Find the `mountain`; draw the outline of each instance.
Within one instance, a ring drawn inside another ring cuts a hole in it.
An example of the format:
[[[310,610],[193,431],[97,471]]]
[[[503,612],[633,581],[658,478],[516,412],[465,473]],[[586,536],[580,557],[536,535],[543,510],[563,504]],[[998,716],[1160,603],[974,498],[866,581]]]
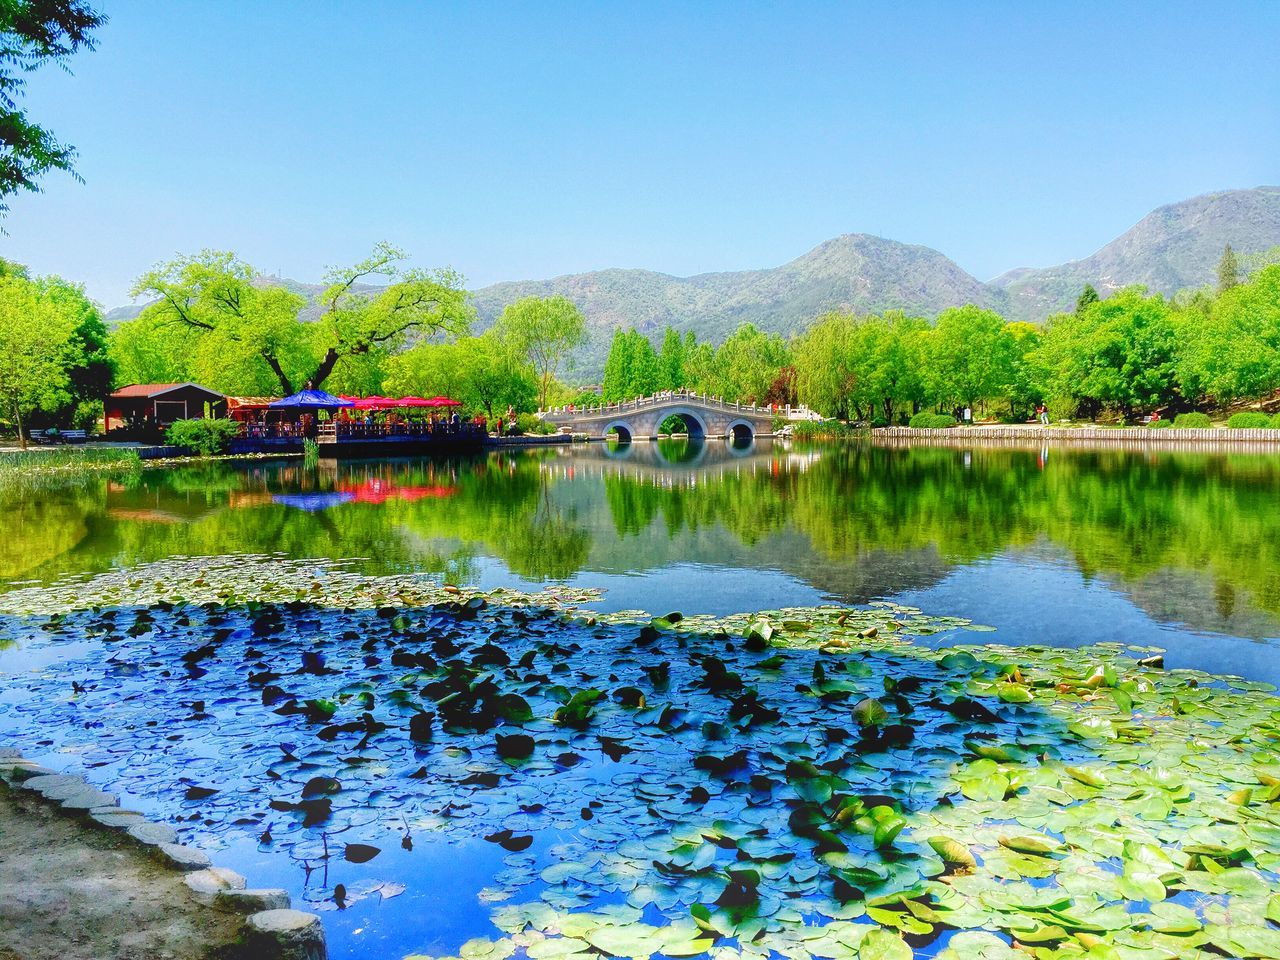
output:
[[[863,234],[848,234],[825,242],[795,260],[775,268],[677,277],[645,270],[613,269],[536,281],[500,283],[474,291],[475,303],[483,323],[491,322],[506,304],[528,295],[564,295],[577,302],[593,326],[611,330],[621,324],[649,332],[669,324],[696,329],[703,338],[720,339],[745,321],[772,332],[791,333],[824,311],[835,309],[874,311],[897,308],[929,317],[956,303],[974,302],[997,308],[1004,305],[1003,293],[982,283],[936,250]]]
[[[650,335],[668,325],[695,330],[701,340],[721,341],[743,322],[750,322],[767,331],[789,335],[805,327],[815,316],[835,308],[863,312],[897,309],[930,317],[952,305],[974,302],[1000,311],[1006,306],[1004,291],[985,285],[936,250],[863,234],[849,234],[826,241],[795,260],[775,268],[677,277],[653,271],[614,269],[564,276],[548,280],[499,283],[473,292],[482,327],[490,324],[507,304],[528,295],[563,295],[576,302],[588,319],[590,345],[584,349],[577,375],[589,379],[598,374],[615,328],[633,326]]]
[[[898,309],[930,318],[948,307],[974,302],[1013,319],[1041,320],[1055,312],[1070,309],[1083,286],[1090,282],[1103,294],[1136,283],[1165,294],[1216,282],[1217,263],[1227,242],[1243,255],[1280,245],[1280,186],[1211,193],[1160,208],[1088,258],[1052,267],[1014,269],[985,284],[936,250],[863,234],[848,234],[826,241],[800,257],[778,267],[681,277],[640,269],[609,269],[542,280],[503,282],[473,291],[481,329],[489,325],[506,305],[524,296],[562,294],[575,301],[587,317],[591,337],[571,375],[578,381],[598,378],[614,329],[633,326],[651,335],[666,325],[695,330],[701,340],[720,341],[744,321],[786,336],[797,332],[823,311],[838,309],[866,312]],[[314,301],[324,287],[276,277],[261,277],[257,283],[283,285]],[[114,324],[138,315],[141,305],[110,310],[106,318]],[[316,314],[314,305],[303,313],[307,319]]]
[[[1280,244],[1280,186],[1261,187],[1207,194],[1159,208],[1142,219],[1135,226],[1087,258],[1048,268],[1017,268],[994,279],[990,285],[1007,293],[1011,319],[1037,320],[1071,308],[1084,285],[1091,282],[1102,296],[1128,285],[1143,284],[1152,291],[1168,294],[1216,283],[1216,268],[1226,243],[1240,253],[1255,253]]]

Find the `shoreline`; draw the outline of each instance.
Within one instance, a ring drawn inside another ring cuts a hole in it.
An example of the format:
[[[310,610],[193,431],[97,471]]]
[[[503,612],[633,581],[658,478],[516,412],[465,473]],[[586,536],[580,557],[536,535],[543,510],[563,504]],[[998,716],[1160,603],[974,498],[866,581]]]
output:
[[[1212,446],[1249,444],[1268,448],[1280,444],[1280,429],[1251,429],[1233,430],[1225,428],[1191,429],[1136,427],[1086,427],[994,425],[940,428],[884,427],[871,430],[872,439],[901,440],[990,441],[1115,443],[1122,442],[1132,445],[1164,445],[1174,443]]]
[[[0,957],[88,959],[108,956],[288,960],[325,960],[324,931],[318,915],[290,909],[290,895],[282,889],[248,889],[244,876],[216,865],[199,849],[181,844],[172,827],[119,807],[117,798],[94,787],[80,775],[64,774],[25,759],[17,749],[0,748],[0,885],[14,893],[0,908]]]

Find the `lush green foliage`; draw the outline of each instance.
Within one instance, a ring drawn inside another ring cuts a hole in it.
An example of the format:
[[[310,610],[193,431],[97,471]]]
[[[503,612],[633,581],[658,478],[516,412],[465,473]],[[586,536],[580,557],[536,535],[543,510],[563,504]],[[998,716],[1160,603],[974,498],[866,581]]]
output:
[[[637,330],[616,330],[605,367],[602,392],[605,402],[616,402],[649,395],[657,391],[684,389],[745,402],[782,405],[795,402],[796,390],[792,351],[781,337],[765,333],[750,324],[743,324],[718,348],[697,341],[691,332],[682,337],[673,327],[664,332],[661,352],[657,352],[648,338]]]
[[[1227,428],[1232,429],[1267,429],[1271,427],[1272,417],[1260,412],[1242,412],[1232,415],[1227,422]]]
[[[823,421],[802,421],[789,424],[791,436],[797,439],[839,439],[858,435],[859,431],[849,424],[838,420],[827,420]],[[780,424],[774,429],[780,429],[788,424]]]
[[[104,351],[106,333],[101,314],[80,288],[57,277],[29,278],[24,268],[4,261],[0,270],[0,414],[25,441],[25,429],[34,424],[91,426],[101,408],[101,399],[110,384],[111,370]]]
[[[18,102],[25,91],[26,76],[43,66],[53,64],[66,71],[69,58],[80,49],[92,50],[96,43],[91,33],[106,22],[106,17],[84,0],[6,0],[0,7],[0,141],[4,147],[4,158],[0,166],[0,215],[9,210],[5,199],[21,190],[39,192],[39,178],[53,169],[74,173],[75,149],[56,140],[52,132],[34,122]]]
[[[327,286],[314,305],[283,286],[257,283],[258,271],[232,253],[207,250],[160,265],[137,280],[132,294],[152,301],[139,317],[122,325],[111,343],[121,382],[173,382],[190,380],[227,392],[250,394],[291,393],[304,387],[321,388],[340,367],[359,376],[363,365],[408,343],[412,337],[466,330],[472,315],[461,276],[449,270],[404,269],[405,254],[384,242],[364,262],[328,273]],[[309,305],[320,312],[310,321],[301,314]],[[391,281],[384,286],[369,285],[369,280]]]
[[[531,296],[517,301],[504,309],[495,326],[498,336],[526,356],[537,377],[539,407],[545,408],[557,373],[571,351],[582,344],[586,337],[586,322],[578,307],[564,296],[543,297]]]
[[[957,426],[957,421],[953,416],[946,414],[939,414],[923,411],[911,417],[908,425],[913,428],[939,429]]]
[[[231,420],[223,419],[202,418],[179,420],[170,425],[166,432],[166,439],[169,444],[186,448],[201,456],[213,456],[227,452],[231,440],[238,434],[239,424]]]
[[[826,313],[790,342],[745,322],[717,346],[668,326],[657,343],[639,329],[615,330],[600,388],[604,401],[615,402],[663,390],[686,389],[739,401],[772,404],[803,403],[829,418],[877,423],[903,422],[912,412],[972,409],[976,419],[1029,420],[1043,404],[1053,420],[1106,417],[1130,421],[1151,410],[1188,411],[1266,395],[1280,387],[1280,264],[1263,265],[1219,294],[1208,288],[1170,300],[1133,286],[1101,298],[1090,288],[1080,294],[1073,312],[1054,315],[1043,326],[1011,321],[975,305],[944,310],[934,323],[896,311],[867,315]],[[565,297],[528,297],[511,304],[491,330],[476,338],[462,333],[471,311],[456,274],[400,272],[400,252],[381,245],[372,259],[331,277],[333,283],[313,303],[286,287],[262,282],[234,255],[206,253],[161,267],[139,280],[138,293],[158,297],[138,319],[123,324],[112,336],[109,351],[119,366],[118,383],[192,380],[236,394],[267,394],[324,379],[334,390],[455,395],[471,410],[493,417],[553,404],[595,402],[557,381],[585,337],[585,319]],[[359,281],[374,274],[395,279],[388,287],[364,287]],[[454,341],[422,336],[431,331],[457,334]]]
[[[528,412],[523,412],[517,415],[514,431],[518,434],[541,435],[549,435],[555,432],[557,428]]]
[[[660,389],[671,389],[685,386],[681,381],[669,387],[665,386],[666,373],[649,339],[638,331],[618,329],[615,333],[604,369],[602,385],[602,396],[605,401],[612,403],[649,395]],[[683,379],[683,362],[682,357],[679,366],[679,374]]]
[[[1210,429],[1212,426],[1212,422],[1207,414],[1196,412],[1189,412],[1187,413],[1178,414],[1173,423],[1175,429]]]
[[[1172,428],[1173,424],[1173,421],[1165,419],[1149,421],[1146,427],[1153,429],[1163,429]]]
[[[921,371],[927,323],[895,311],[884,315],[861,318],[848,314],[834,313],[826,314],[795,341],[797,392],[801,401],[822,413],[844,419],[871,420],[878,410],[885,421],[892,421],[896,406],[909,406],[923,398]]]
[[[383,389],[396,396],[428,396],[445,395],[460,400],[468,410],[481,411],[491,420],[505,416],[509,407],[516,412],[532,411],[536,406],[537,386],[535,370],[513,342],[503,339],[498,330],[491,330],[478,337],[462,337],[452,342],[420,344],[403,353],[388,357]]]

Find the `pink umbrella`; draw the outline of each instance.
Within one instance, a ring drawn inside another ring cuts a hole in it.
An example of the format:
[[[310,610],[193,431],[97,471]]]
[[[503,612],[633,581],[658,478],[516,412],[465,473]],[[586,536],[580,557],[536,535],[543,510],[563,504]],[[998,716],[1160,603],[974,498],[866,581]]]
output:
[[[437,407],[458,407],[462,406],[462,402],[441,396],[436,396],[423,402],[427,405]]]

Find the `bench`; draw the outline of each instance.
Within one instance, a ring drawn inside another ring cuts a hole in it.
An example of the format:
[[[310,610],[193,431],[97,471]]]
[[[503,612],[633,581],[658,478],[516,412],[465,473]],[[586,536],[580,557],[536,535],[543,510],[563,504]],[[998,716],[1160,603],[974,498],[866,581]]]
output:
[[[29,434],[31,441],[38,444],[75,443],[84,443],[88,438],[87,431],[83,430],[31,430]]]

